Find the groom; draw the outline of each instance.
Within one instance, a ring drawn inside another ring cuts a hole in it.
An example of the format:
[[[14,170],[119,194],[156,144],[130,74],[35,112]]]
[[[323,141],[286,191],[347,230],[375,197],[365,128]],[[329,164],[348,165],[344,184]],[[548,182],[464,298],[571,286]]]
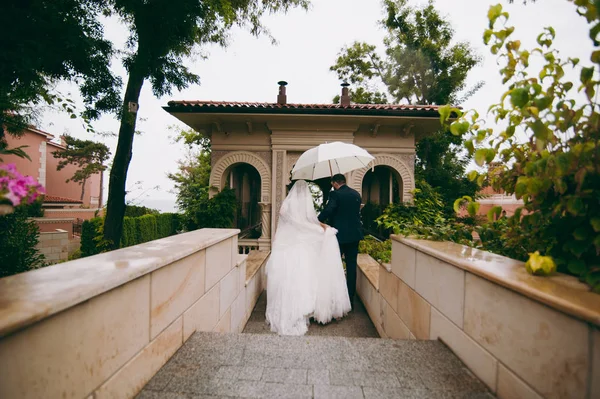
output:
[[[346,264],[347,284],[350,301],[353,307],[356,288],[357,268],[357,260],[359,241],[364,238],[362,230],[362,226],[360,218],[361,200],[360,194],[355,190],[347,186],[345,176],[341,174],[336,174],[331,179],[331,184],[335,191],[330,192],[326,206],[323,211],[319,214],[318,218],[321,223],[328,221],[330,225],[338,230],[337,237],[339,244],[341,254],[344,255]]]

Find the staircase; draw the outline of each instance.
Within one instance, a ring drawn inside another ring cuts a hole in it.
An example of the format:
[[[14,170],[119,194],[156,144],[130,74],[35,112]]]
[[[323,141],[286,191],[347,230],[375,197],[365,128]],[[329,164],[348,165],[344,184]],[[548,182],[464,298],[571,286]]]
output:
[[[259,300],[242,334],[195,333],[141,391],[138,398],[143,399],[166,398],[230,397],[307,398],[493,398],[483,383],[478,380],[450,350],[439,341],[396,340],[380,339],[362,304],[358,301],[355,311],[342,320],[323,326],[312,323],[307,335],[302,337],[285,337],[271,334],[264,321],[266,299],[264,293]]]

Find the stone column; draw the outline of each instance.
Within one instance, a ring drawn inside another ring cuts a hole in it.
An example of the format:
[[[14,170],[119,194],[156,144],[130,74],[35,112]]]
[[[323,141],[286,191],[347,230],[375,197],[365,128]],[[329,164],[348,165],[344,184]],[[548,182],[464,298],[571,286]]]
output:
[[[260,202],[259,204],[261,208],[261,216],[262,230],[261,228],[262,233],[260,239],[270,239],[271,235],[270,236],[271,226],[271,203],[266,203]]]

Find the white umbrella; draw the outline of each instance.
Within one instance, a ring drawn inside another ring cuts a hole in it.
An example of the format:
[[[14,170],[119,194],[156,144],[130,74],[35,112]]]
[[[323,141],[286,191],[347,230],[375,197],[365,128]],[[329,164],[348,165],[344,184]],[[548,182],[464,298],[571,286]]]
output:
[[[325,177],[329,177],[338,174],[344,174],[354,170],[366,167],[374,158],[367,151],[357,145],[340,142],[333,142],[320,145],[310,149],[303,153],[296,163],[292,171],[292,180],[314,180]]]

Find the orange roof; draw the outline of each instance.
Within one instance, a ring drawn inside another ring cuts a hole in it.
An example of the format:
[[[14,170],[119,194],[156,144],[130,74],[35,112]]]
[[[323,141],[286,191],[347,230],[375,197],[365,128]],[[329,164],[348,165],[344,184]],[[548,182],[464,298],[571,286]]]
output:
[[[83,203],[83,201],[75,199],[64,197],[50,195],[46,195],[45,194],[43,203],[66,203],[79,204]]]

